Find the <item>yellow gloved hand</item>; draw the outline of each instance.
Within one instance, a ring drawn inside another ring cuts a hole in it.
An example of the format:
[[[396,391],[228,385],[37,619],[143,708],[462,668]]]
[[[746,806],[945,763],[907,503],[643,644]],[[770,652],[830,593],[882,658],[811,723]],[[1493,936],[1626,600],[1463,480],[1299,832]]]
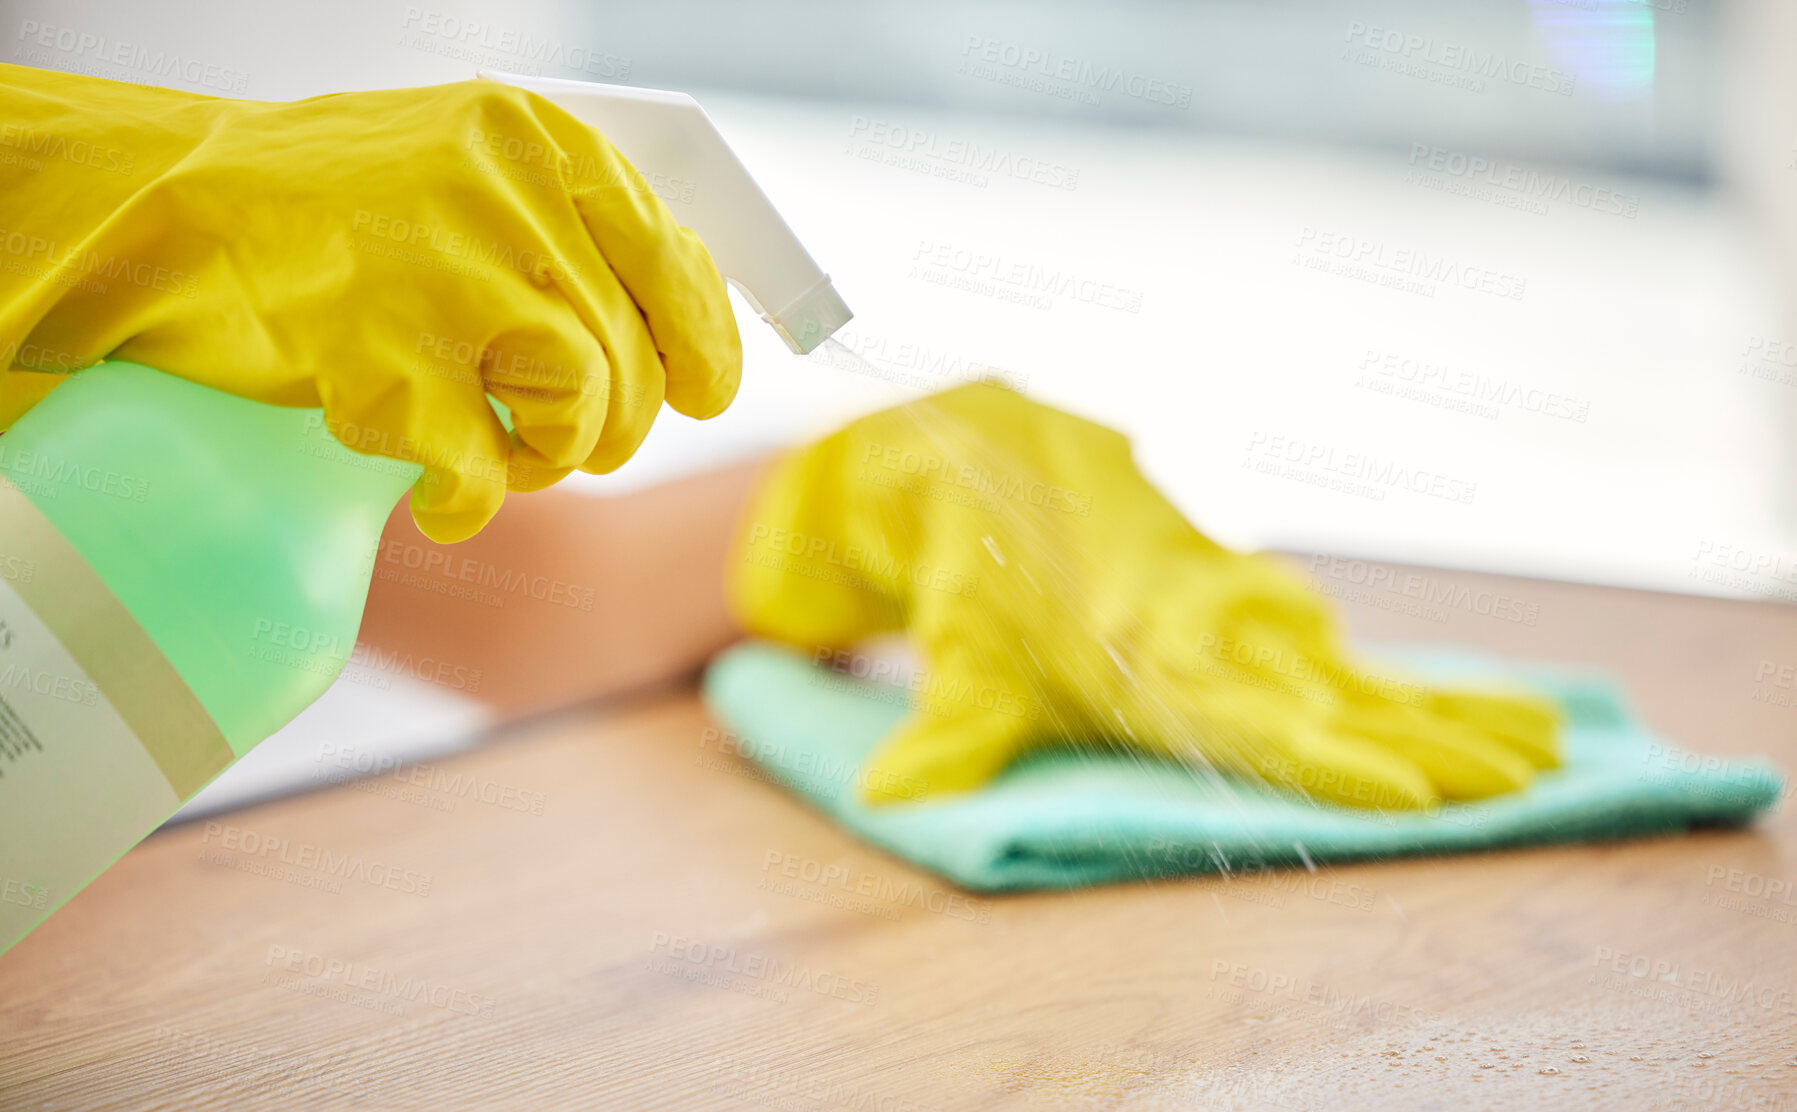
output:
[[[988,383],[950,391],[861,419],[776,466],[740,526],[741,556],[731,575],[732,605],[746,630],[819,654],[902,629],[925,660],[917,707],[869,759],[862,780],[871,802],[977,788],[1030,747],[1072,741],[1115,745],[1272,782],[1339,804],[1412,809],[1519,789],[1557,762],[1558,708],[1527,696],[1432,690],[1349,666],[1327,607],[1304,584],[1265,558],[1236,554],[1199,534],[1139,473],[1123,436]]]
[[[506,491],[546,487],[577,467],[602,473],[618,466],[639,446],[663,400],[688,416],[711,417],[732,401],[740,374],[740,342],[723,283],[708,253],[604,137],[537,95],[487,80],[268,104],[219,98],[0,64],[0,430],[8,426],[67,374],[106,358],[134,360],[233,394],[273,404],[324,408],[331,431],[351,449],[424,464],[411,509],[424,532],[445,543],[473,535],[498,510]],[[510,437],[486,400],[488,392],[512,410]]]

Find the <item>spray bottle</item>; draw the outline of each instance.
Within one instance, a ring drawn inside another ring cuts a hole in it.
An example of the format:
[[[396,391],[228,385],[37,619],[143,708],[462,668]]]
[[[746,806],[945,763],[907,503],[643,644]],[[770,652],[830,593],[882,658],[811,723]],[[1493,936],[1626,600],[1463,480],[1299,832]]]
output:
[[[0,442],[8,461],[0,472],[0,953],[10,947],[230,765],[321,695],[351,658],[384,522],[421,473],[416,464],[354,454],[331,438],[320,410],[288,409],[240,399],[140,365],[111,361],[78,372],[14,425]],[[696,102],[685,94],[484,72],[480,76],[529,88],[599,129],[653,182],[676,183],[675,219],[698,232],[725,276],[797,354],[809,352],[851,318],[848,308]]]

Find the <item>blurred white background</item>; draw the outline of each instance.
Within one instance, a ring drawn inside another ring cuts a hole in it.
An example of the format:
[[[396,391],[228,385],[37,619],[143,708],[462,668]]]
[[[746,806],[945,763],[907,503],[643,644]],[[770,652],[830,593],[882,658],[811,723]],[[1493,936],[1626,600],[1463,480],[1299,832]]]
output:
[[[1785,0],[1263,0],[736,2],[337,0],[301,5],[192,0],[11,0],[3,5],[7,60],[264,100],[465,79],[481,68],[686,90],[700,99],[857,313],[837,350],[798,360],[744,310],[745,387],[731,412],[704,425],[666,414],[640,456],[616,476],[582,481],[596,491],[644,485],[801,439],[852,415],[995,369],[1033,394],[1129,430],[1144,464],[1202,528],[1237,546],[1276,546],[1698,593],[1797,599],[1797,322],[1790,291],[1797,263],[1797,6]]]

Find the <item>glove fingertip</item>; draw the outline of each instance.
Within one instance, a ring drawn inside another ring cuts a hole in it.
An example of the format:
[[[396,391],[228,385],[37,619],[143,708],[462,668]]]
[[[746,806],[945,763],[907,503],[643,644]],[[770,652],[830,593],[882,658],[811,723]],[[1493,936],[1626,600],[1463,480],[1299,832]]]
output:
[[[1560,752],[1565,713],[1559,702],[1528,692],[1510,691],[1500,693],[1441,691],[1431,697],[1436,711],[1490,735],[1536,770],[1549,770],[1561,766]]]
[[[412,489],[409,505],[415,524],[431,540],[440,544],[458,543],[476,535],[491,521],[503,503],[505,488],[499,483],[469,482],[451,472],[431,468]],[[436,493],[446,487],[454,492],[446,495]]]
[[[718,416],[732,404],[740,389],[742,362],[740,340],[732,325],[728,345],[714,344],[704,354],[668,367],[665,398],[671,408],[687,417],[703,420]]]
[[[532,493],[553,486],[575,470],[573,467],[563,466],[546,457],[539,451],[515,437],[508,461],[506,490],[517,493]]]
[[[741,383],[743,360],[741,337],[725,283],[699,236],[690,229],[682,228],[678,230],[690,267],[690,287],[686,290],[675,344],[663,344],[663,359],[666,372],[665,396],[668,404],[678,412],[696,419],[708,419],[721,413],[734,401]],[[656,329],[658,340],[665,338],[665,330]]]

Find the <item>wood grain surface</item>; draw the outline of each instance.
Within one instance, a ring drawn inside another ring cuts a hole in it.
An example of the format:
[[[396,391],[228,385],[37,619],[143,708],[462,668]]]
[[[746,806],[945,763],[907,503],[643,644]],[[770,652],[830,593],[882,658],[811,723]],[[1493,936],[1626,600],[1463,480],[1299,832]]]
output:
[[[1797,1108],[1797,854],[1785,806],[1753,829],[1595,846],[1577,846],[997,898],[971,896],[848,838],[720,748],[696,695],[687,690],[537,721],[468,756],[336,786],[153,836],[0,961],[0,1107],[65,1109],[478,1108],[857,1109]],[[1301,560],[1361,635],[1460,644],[1609,670],[1623,679],[1648,723],[1702,754],[1766,754],[1797,768],[1797,609],[1420,569]]]

